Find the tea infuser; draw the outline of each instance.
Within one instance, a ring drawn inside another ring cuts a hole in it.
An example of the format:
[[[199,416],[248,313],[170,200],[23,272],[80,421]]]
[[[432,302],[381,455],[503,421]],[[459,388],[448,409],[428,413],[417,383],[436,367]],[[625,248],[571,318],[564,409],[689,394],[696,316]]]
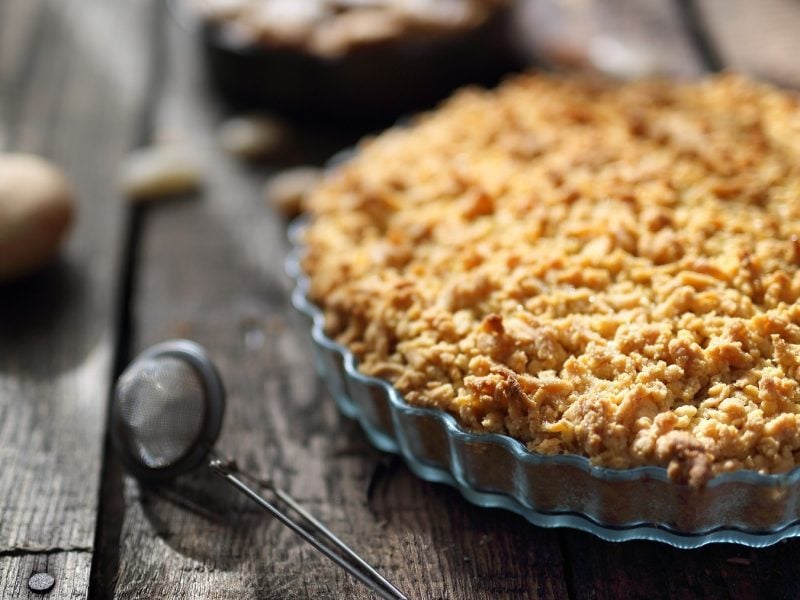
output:
[[[221,427],[225,403],[225,393],[221,378],[207,353],[200,345],[188,340],[172,340],[155,345],[141,354],[126,368],[117,381],[112,409],[112,440],[127,469],[140,480],[155,482],[169,480],[206,462],[212,471],[227,481],[327,557],[383,598],[406,600],[406,597],[318,520],[299,505],[285,492],[270,482],[259,482],[301,518],[295,519],[261,496],[243,481],[241,477],[250,477],[238,468],[235,462],[219,455],[212,449]]]

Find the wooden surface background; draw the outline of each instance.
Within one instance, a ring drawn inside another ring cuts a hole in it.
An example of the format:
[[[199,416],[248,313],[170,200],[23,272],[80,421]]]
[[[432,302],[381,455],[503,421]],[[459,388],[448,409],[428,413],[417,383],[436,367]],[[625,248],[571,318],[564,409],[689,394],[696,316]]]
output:
[[[207,87],[193,37],[155,0],[0,0],[0,149],[39,153],[64,166],[81,198],[78,224],[60,261],[37,276],[0,288],[0,598],[34,598],[27,585],[32,573],[49,572],[55,579],[52,598],[188,598],[243,599],[368,598],[365,590],[248,501],[203,471],[163,488],[146,488],[124,475],[105,438],[109,394],[116,374],[136,352],[157,341],[176,336],[192,338],[208,347],[227,383],[229,403],[219,447],[252,471],[268,474],[351,544],[411,598],[437,599],[588,598],[795,598],[800,596],[799,540],[757,550],[722,544],[685,552],[650,542],[606,543],[578,531],[537,529],[513,514],[473,507],[450,488],[417,480],[401,461],[372,450],[356,425],[340,416],[313,372],[307,347],[289,326],[287,288],[281,267],[286,248],[284,220],[263,203],[259,189],[268,174],[291,164],[318,163],[359,137],[360,131],[296,127],[290,148],[266,164],[246,166],[219,150],[213,133],[226,111]],[[525,0],[518,22],[527,54],[553,68],[597,66],[617,74],[659,73],[689,78],[713,68],[733,67],[786,86],[800,86],[800,3],[790,0],[603,0]],[[163,136],[182,138],[193,147],[205,171],[206,185],[201,195],[135,207],[125,204],[116,186],[119,163],[131,148]]]

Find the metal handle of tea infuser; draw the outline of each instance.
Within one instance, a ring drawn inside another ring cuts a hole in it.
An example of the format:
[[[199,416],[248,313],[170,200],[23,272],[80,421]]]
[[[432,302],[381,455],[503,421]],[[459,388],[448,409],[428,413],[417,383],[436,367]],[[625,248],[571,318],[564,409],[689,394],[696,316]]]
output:
[[[385,600],[408,600],[405,596],[326,527],[298,504],[286,493],[270,484],[269,488],[279,499],[300,516],[321,540],[248,486],[238,475],[243,475],[234,462],[218,457],[213,457],[208,466],[218,475],[226,480],[323,554]],[[353,562],[350,563],[323,542],[331,544]]]

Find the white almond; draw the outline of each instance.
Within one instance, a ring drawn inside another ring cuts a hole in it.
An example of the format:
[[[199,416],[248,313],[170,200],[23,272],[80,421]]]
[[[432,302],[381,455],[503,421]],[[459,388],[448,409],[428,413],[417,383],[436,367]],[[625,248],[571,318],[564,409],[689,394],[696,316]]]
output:
[[[643,48],[639,48],[614,37],[604,36],[598,36],[590,41],[588,52],[589,59],[595,68],[607,75],[625,80],[629,80],[657,75],[659,71],[659,66],[650,54]]]
[[[287,137],[287,127],[281,120],[265,115],[245,115],[231,118],[223,122],[218,129],[218,139],[221,146],[228,152],[238,157],[246,159],[254,159],[268,155],[278,149],[283,143]]]
[[[139,149],[131,153],[126,159],[122,168],[120,184],[123,192],[130,200],[140,202],[193,193],[200,187],[202,178],[198,164],[188,152],[177,144],[163,144]]]
[[[287,217],[292,217],[304,211],[304,203],[307,196],[320,181],[322,177],[322,170],[318,168],[309,166],[302,166],[283,171],[275,175],[265,184],[264,193],[266,201]]]
[[[75,199],[67,178],[59,168],[38,156],[23,154],[0,154],[0,282],[7,281],[32,272],[48,263],[56,256],[71,226],[76,209]]]

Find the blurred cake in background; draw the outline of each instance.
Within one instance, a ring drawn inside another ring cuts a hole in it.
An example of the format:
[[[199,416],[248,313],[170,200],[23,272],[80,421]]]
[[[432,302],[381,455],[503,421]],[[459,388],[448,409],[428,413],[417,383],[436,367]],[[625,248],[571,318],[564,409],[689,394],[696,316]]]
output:
[[[492,83],[517,66],[509,34],[511,2],[507,0],[192,0],[190,5],[201,18],[201,36],[212,82],[234,104],[275,108],[303,117],[344,117],[370,121],[392,119],[409,112],[435,104],[455,88],[470,83]]]

